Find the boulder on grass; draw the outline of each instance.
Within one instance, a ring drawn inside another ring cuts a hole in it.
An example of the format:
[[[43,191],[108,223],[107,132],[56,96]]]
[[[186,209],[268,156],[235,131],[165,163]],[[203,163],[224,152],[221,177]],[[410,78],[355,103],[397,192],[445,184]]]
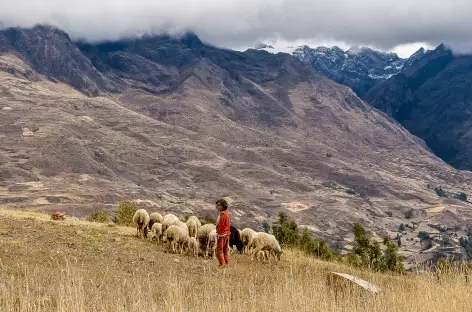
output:
[[[344,294],[348,294],[352,292],[356,288],[364,291],[370,293],[376,294],[380,292],[380,289],[376,286],[370,283],[355,276],[343,273],[334,272],[330,272],[327,277],[326,283],[329,288],[333,289],[336,295]]]

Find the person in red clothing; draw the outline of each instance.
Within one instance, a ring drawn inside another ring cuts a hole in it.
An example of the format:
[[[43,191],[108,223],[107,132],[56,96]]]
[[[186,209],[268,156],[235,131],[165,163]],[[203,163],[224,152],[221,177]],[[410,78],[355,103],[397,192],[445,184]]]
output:
[[[223,199],[221,199],[216,202],[216,207],[220,214],[218,218],[216,229],[217,235],[217,248],[216,252],[220,267],[224,267],[228,266],[229,262],[229,251],[230,227],[230,216],[228,210],[228,203]]]

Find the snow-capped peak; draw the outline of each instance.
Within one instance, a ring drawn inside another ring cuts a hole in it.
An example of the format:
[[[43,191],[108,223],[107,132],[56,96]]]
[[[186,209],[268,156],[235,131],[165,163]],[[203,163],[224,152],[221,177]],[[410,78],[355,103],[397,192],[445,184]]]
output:
[[[262,42],[258,42],[255,46],[254,48],[257,50],[273,49],[275,48],[271,45],[266,44]]]

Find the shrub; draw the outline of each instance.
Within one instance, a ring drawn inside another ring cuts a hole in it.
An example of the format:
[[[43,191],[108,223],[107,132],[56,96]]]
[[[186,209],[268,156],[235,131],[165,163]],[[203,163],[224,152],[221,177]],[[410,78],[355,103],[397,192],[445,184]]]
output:
[[[354,190],[350,189],[346,189],[345,192],[346,193],[350,195],[357,195],[357,194]]]
[[[406,211],[405,210],[404,215],[406,219],[410,219],[414,217],[415,213],[416,212],[412,209]]]
[[[332,260],[333,256],[333,253],[324,241],[316,239],[314,239],[312,235],[306,229],[301,232],[299,243],[299,248],[306,253],[325,260]]]
[[[300,231],[297,224],[292,220],[290,220],[286,214],[280,212],[278,222],[274,224],[272,230],[273,234],[282,246],[289,247],[294,247],[299,249],[310,255],[326,260],[333,260],[334,254],[323,240],[315,239],[307,229]]]
[[[136,203],[127,201],[123,201],[118,203],[118,208],[116,214],[113,219],[113,222],[118,225],[129,226],[133,226],[133,222],[132,219],[135,213],[139,208],[139,205]]]
[[[393,215],[392,211],[387,211],[386,214],[388,217],[392,217]]]
[[[472,259],[472,229],[470,228],[468,228],[468,234],[467,238],[462,237],[459,239],[460,245],[460,246],[464,248],[466,252],[469,259]]]
[[[446,193],[442,188],[441,186],[439,187],[437,187],[434,189],[436,193],[439,197],[446,197],[447,199],[447,195]]]
[[[108,223],[110,220],[110,216],[109,218],[108,214],[101,210],[95,210],[91,215],[87,217],[87,221],[91,222]]]
[[[266,233],[270,233],[271,228],[270,224],[266,221],[265,220],[262,224],[263,230]]]
[[[431,239],[430,235],[427,232],[421,231],[418,233],[418,237],[422,240],[429,240]]]
[[[458,199],[466,202],[468,201],[467,194],[466,194],[462,192],[463,193],[460,193],[457,197]]]

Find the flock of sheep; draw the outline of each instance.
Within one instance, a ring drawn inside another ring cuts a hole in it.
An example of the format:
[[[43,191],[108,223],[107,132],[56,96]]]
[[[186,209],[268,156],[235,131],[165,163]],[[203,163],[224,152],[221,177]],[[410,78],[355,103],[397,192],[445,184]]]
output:
[[[158,243],[163,242],[167,242],[170,250],[174,253],[181,253],[185,252],[197,258],[200,253],[205,257],[216,257],[216,249],[217,241],[216,226],[213,224],[208,224],[202,225],[197,216],[192,216],[185,222],[183,222],[173,214],[168,214],[164,216],[157,212],[154,212],[149,215],[145,209],[138,209],[133,217],[133,222],[137,228],[137,237],[140,238],[150,238]],[[277,240],[273,235],[263,232],[257,232],[249,228],[241,230],[231,226],[231,233],[229,243],[231,252],[235,246],[240,254],[251,254],[251,262],[256,255],[258,260],[262,259],[270,262],[271,257],[279,260],[283,252]]]

